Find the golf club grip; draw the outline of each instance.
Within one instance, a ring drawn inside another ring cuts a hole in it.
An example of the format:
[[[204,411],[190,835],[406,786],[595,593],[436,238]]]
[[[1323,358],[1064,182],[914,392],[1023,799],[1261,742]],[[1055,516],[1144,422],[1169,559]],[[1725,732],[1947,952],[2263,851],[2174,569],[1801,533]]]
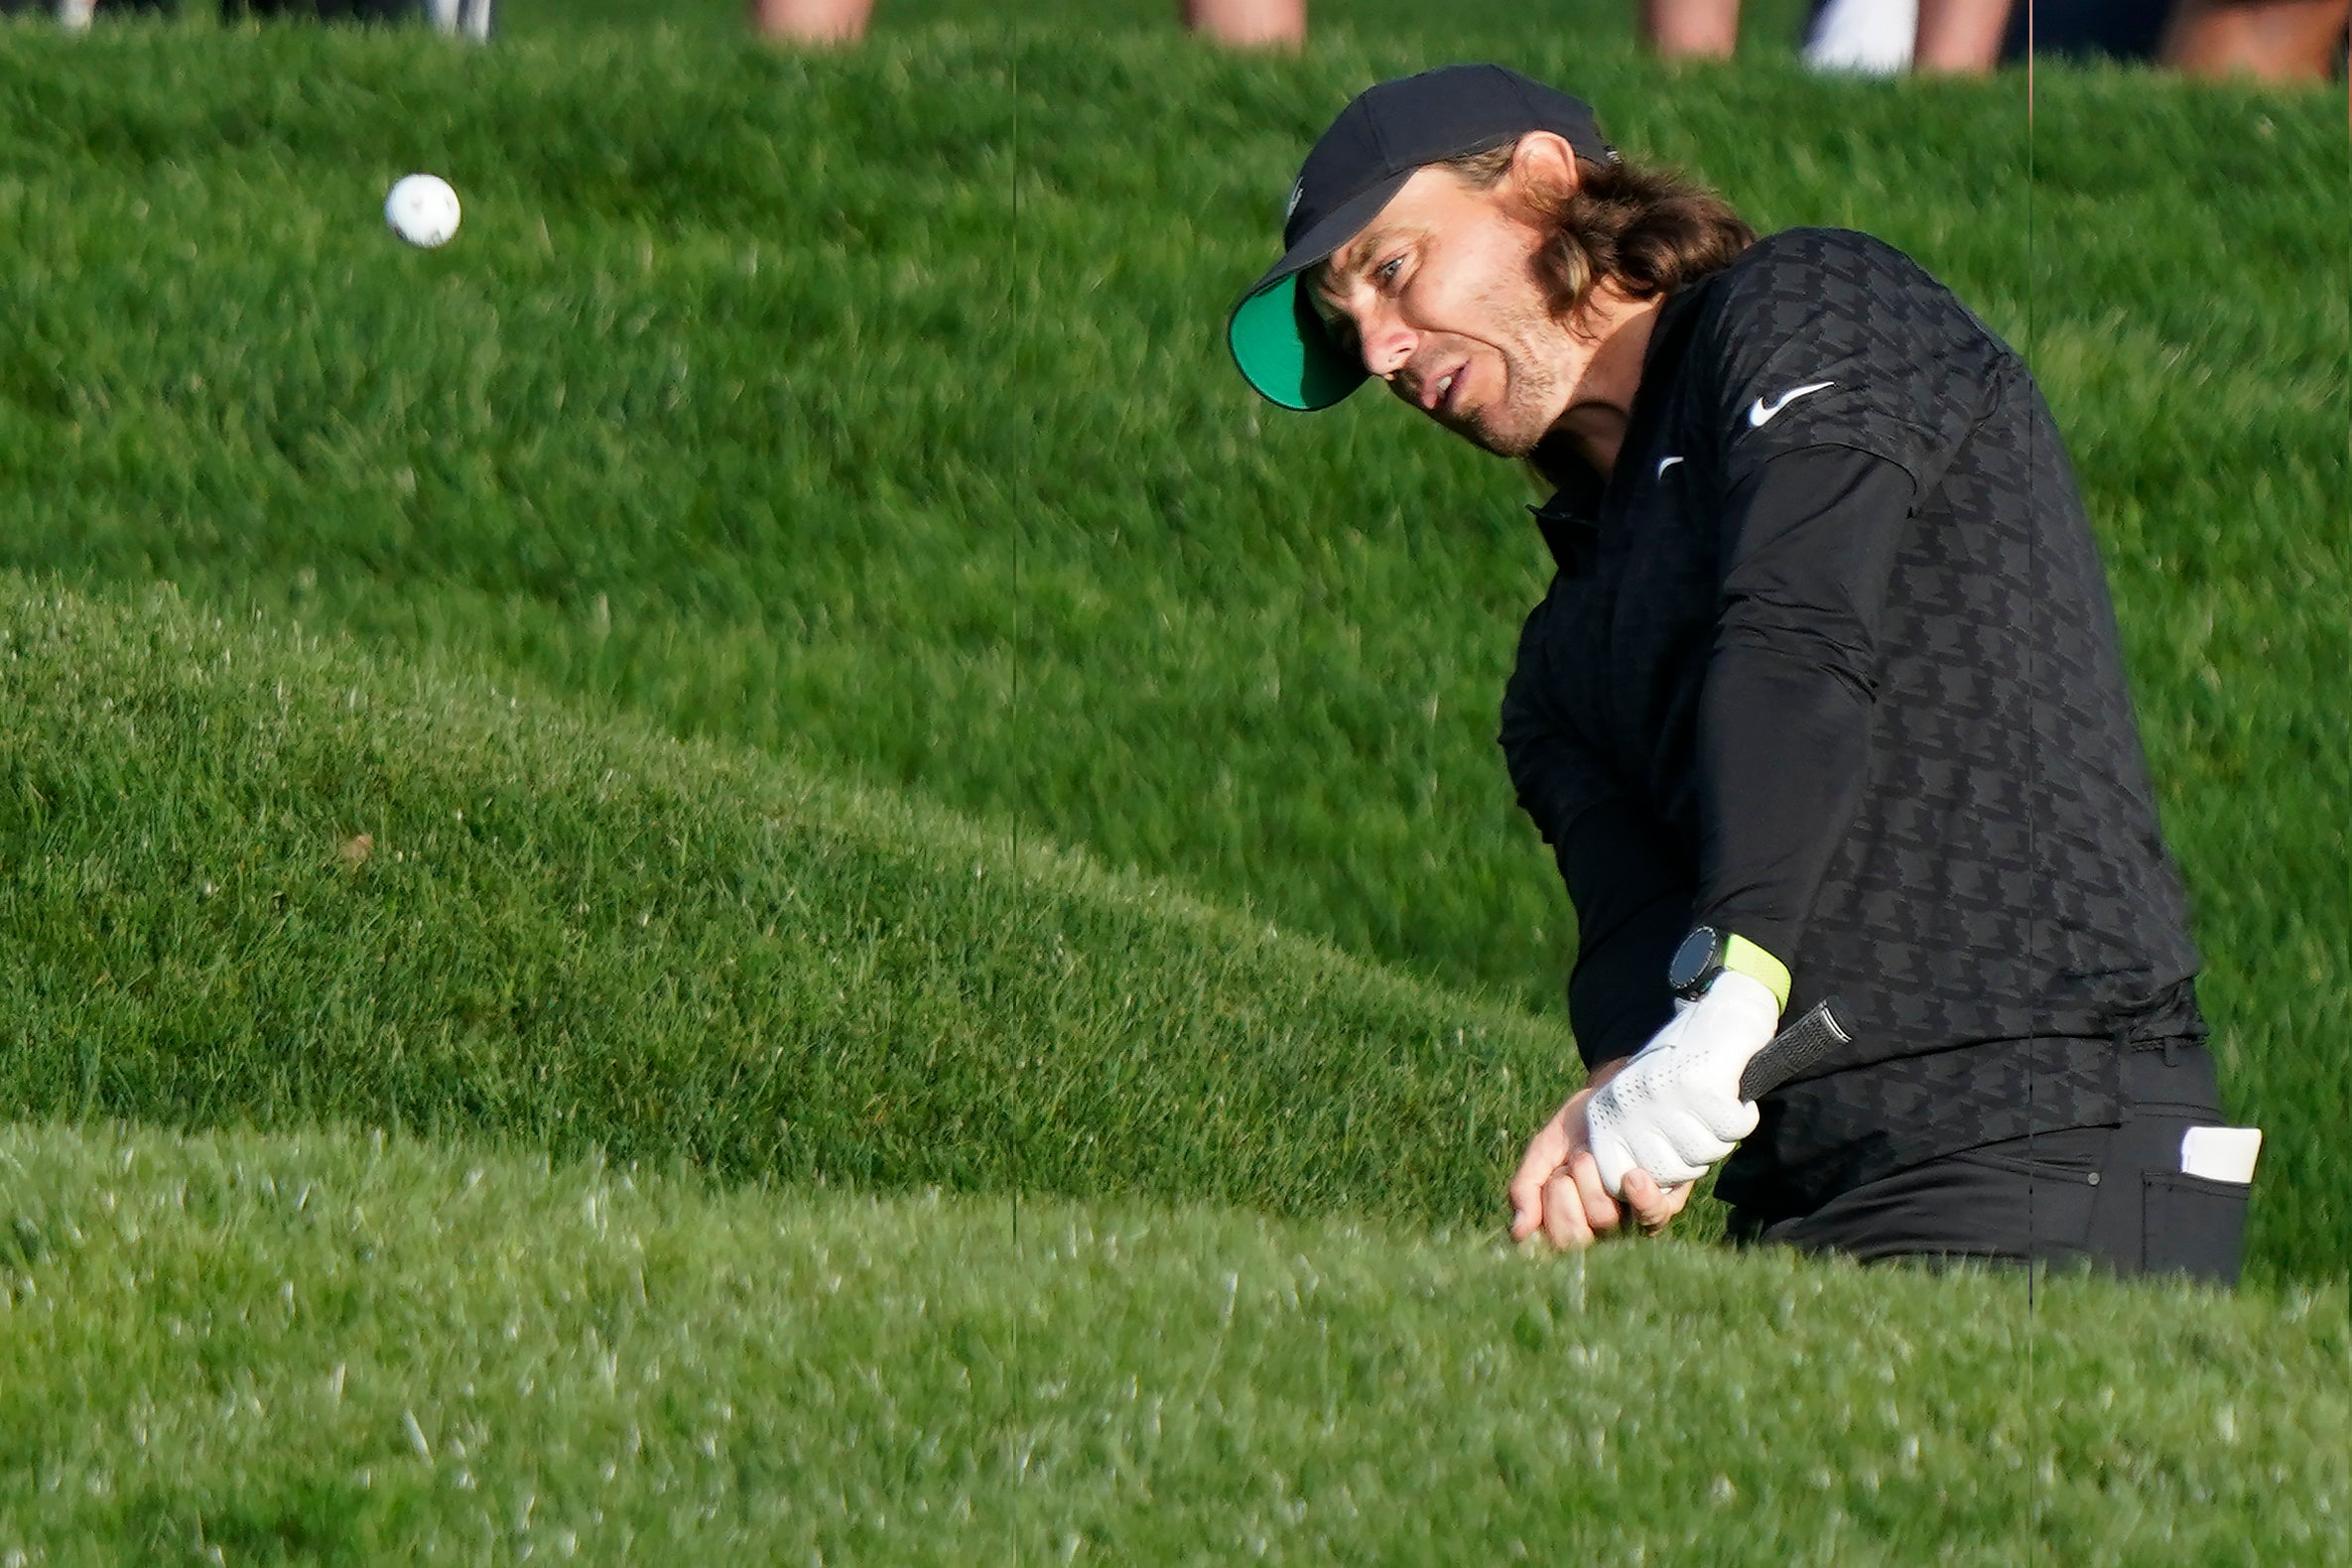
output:
[[[1780,1032],[1747,1064],[1740,1081],[1741,1099],[1752,1103],[1797,1077],[1854,1036],[1837,998],[1831,997],[1818,1002],[1795,1023]]]

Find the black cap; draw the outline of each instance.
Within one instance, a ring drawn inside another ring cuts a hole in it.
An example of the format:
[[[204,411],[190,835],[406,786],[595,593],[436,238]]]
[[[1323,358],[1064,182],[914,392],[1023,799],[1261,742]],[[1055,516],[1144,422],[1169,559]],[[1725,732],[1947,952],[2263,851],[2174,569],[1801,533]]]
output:
[[[1587,103],[1498,65],[1444,66],[1374,85],[1353,99],[1310,150],[1289,200],[1281,259],[1250,288],[1229,316],[1228,344],[1243,376],[1263,397],[1285,408],[1310,411],[1340,402],[1367,377],[1361,359],[1335,345],[1297,284],[1298,275],[1337,252],[1372,220],[1417,170],[1427,165],[1512,143],[1529,131],[1553,131],[1567,140],[1578,155],[1598,165],[1619,162]]]

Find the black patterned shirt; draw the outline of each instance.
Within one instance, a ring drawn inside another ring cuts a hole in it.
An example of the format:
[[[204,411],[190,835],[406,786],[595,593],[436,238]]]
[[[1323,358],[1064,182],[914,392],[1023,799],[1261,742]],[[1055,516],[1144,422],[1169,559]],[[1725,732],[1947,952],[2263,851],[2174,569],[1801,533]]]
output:
[[[1850,230],[1793,229],[1760,240],[1729,267],[1667,298],[1654,323],[1625,440],[1608,482],[1578,462],[1537,516],[1560,570],[1523,631],[1501,733],[1520,801],[1554,849],[1578,917],[1579,950],[1569,982],[1571,1022],[1588,1065],[1632,1054],[1671,1015],[1670,951],[1695,922],[1739,932],[1791,967],[1788,1020],[1835,994],[1859,1026],[1853,1046],[1763,1103],[1763,1123],[1725,1167],[1716,1191],[1733,1202],[1791,1212],[1902,1166],[1990,1141],[2119,1118],[2118,1050],[2134,1043],[2201,1038],[2185,895],[2160,836],[2104,573],[2066,453],[2044,401],[2019,356],[1935,280],[1890,244]]]

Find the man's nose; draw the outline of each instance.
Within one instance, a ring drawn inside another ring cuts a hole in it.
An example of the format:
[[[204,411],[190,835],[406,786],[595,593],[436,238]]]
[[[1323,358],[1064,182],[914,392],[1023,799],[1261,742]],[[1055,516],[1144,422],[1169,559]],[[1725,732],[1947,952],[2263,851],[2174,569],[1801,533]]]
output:
[[[1390,378],[1408,362],[1416,344],[1416,335],[1393,315],[1366,324],[1362,339],[1365,365],[1369,374],[1384,380]]]

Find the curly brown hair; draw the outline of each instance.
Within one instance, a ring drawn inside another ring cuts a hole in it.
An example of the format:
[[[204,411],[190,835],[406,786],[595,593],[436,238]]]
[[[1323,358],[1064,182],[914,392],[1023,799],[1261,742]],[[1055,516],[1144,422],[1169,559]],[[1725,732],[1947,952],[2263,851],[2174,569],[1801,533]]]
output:
[[[1670,166],[1643,167],[1630,162],[1599,164],[1578,157],[1579,188],[1572,193],[1532,190],[1521,193],[1539,222],[1551,224],[1557,233],[1538,255],[1537,268],[1555,313],[1564,318],[1581,308],[1599,283],[1608,278],[1636,300],[1672,292],[1725,267],[1758,238],[1755,230],[1721,195]],[[1511,166],[1516,144],[1451,159],[1443,165],[1476,190],[1498,186]]]

